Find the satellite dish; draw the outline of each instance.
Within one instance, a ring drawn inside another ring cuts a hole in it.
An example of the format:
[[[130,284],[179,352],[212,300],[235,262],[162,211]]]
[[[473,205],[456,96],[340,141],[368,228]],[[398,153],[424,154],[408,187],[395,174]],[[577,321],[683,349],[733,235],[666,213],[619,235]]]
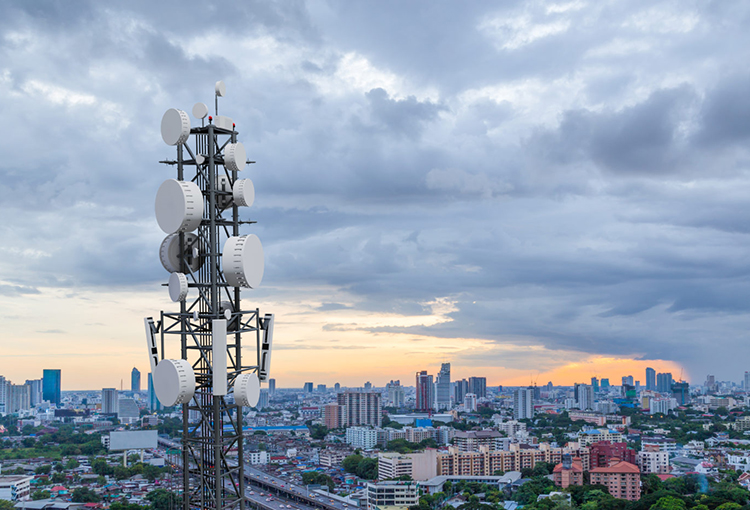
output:
[[[200,154],[196,154],[195,159],[197,165],[202,165],[205,161],[206,157]]]
[[[235,287],[257,288],[262,280],[264,269],[264,257],[262,245],[258,237],[254,235],[238,236],[229,237],[225,243],[222,255],[222,263],[224,275],[228,284]]]
[[[202,193],[199,187],[193,181],[179,181],[172,178],[163,182],[157,193],[155,204],[155,212],[157,221],[161,229],[168,234],[179,232],[188,232],[194,230],[200,226],[204,211],[204,203]]]
[[[223,81],[217,81],[215,85],[215,91],[216,95],[220,97],[224,97],[226,92],[226,87]]]
[[[173,272],[170,276],[168,284],[168,288],[170,297],[173,302],[180,302],[185,300],[188,294],[188,282],[187,278],[183,273],[177,272]]]
[[[208,114],[208,109],[207,105],[201,102],[198,102],[193,106],[192,113],[195,118],[200,119],[204,119]]]
[[[243,144],[239,142],[237,143],[233,143],[227,144],[224,153],[224,166],[231,171],[240,171],[244,169],[246,162],[247,155]]]
[[[181,267],[181,259],[179,247],[179,234],[169,234],[163,241],[160,247],[160,259],[163,266],[168,272],[172,273],[180,271]],[[186,260],[188,266],[194,273],[203,265],[204,259],[201,255],[201,244],[198,236],[192,233],[186,233],[184,236],[185,247],[183,256]]]
[[[161,134],[164,141],[167,145],[176,146],[186,142],[190,134],[190,121],[186,112],[173,108],[166,111],[162,119],[161,126]]]
[[[249,179],[240,179],[235,182],[233,189],[233,200],[235,205],[239,206],[250,207],[254,203],[255,192],[253,182]]]
[[[237,404],[244,407],[255,407],[258,403],[260,395],[260,382],[256,373],[245,373],[240,375],[235,379],[234,388],[234,399]]]
[[[223,192],[232,193],[232,194],[217,194],[217,204],[219,208],[224,209],[228,207],[232,204],[233,196],[233,191],[229,178],[225,174],[220,174],[216,182],[217,190]]]
[[[182,359],[175,360],[165,359],[160,361],[157,365],[153,375],[153,379],[155,392],[160,402],[166,407],[170,407],[175,405],[188,403],[192,398],[194,394],[196,381],[194,372],[189,362]]]

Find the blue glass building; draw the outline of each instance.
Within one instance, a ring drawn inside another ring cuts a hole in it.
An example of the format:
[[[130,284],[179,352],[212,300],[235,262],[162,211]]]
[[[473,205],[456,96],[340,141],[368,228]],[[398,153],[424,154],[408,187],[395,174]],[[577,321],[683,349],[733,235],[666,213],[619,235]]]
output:
[[[42,395],[42,399],[58,406],[61,402],[61,369],[43,369]]]

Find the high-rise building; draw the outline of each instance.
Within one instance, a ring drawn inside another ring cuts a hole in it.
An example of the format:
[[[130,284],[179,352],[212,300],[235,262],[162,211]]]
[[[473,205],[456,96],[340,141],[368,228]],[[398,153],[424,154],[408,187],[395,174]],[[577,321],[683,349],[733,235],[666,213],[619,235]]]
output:
[[[436,379],[435,386],[435,394],[436,400],[435,409],[439,410],[448,409],[450,408],[451,400],[450,390],[451,386],[450,375],[450,363],[443,363]]]
[[[454,386],[454,399],[455,403],[459,404],[463,403],[465,394],[469,392],[469,387],[467,379],[463,379],[455,381]]]
[[[626,385],[635,387],[634,386],[634,379],[632,375],[627,375],[629,376],[623,376],[622,379],[622,385],[624,386]]]
[[[533,418],[534,414],[533,399],[533,388],[519,388],[513,392],[514,404],[514,419],[517,420]]]
[[[272,378],[268,380],[268,384],[269,396],[274,396],[276,391],[276,382],[275,378]]]
[[[313,383],[311,382],[305,382],[304,385],[303,389],[304,393],[313,393]]]
[[[682,381],[684,382],[674,382],[672,385],[672,391],[673,397],[676,401],[678,405],[684,405],[690,403],[689,388],[689,383]]]
[[[256,409],[261,410],[266,409],[269,405],[269,394],[268,389],[264,388],[260,390],[259,400]]]
[[[663,393],[667,393],[671,392],[672,385],[673,381],[671,373],[658,373],[656,379],[656,391]]]
[[[334,386],[334,390],[337,392],[340,391],[341,387],[340,383],[336,382]]]
[[[4,376],[0,376],[0,413],[7,413],[6,404],[7,406],[9,395],[9,388],[10,382]]]
[[[345,391],[337,395],[337,404],[345,407],[344,411],[345,415],[344,422],[348,426],[368,425],[378,427],[381,425],[382,412],[381,399],[381,394],[376,392]]]
[[[30,387],[30,403],[31,407],[35,406],[39,404],[43,401],[43,382],[42,378],[37,380],[26,380],[25,384]]]
[[[152,373],[148,373],[148,407],[150,411],[159,411],[162,407],[160,402],[156,396],[153,381]]]
[[[366,381],[368,382],[365,382],[364,387],[365,391],[370,391],[372,387],[372,383],[370,381]]]
[[[345,411],[345,407],[336,403],[329,404],[326,404],[323,408],[324,425],[329,429],[336,429],[344,426]]]
[[[140,392],[141,388],[141,374],[138,369],[134,367],[131,372],[131,392]]]
[[[601,387],[604,391],[604,389],[608,389],[610,386],[610,382],[608,378],[604,378],[602,379],[601,380]]]
[[[118,413],[119,409],[119,402],[118,393],[117,389],[113,388],[104,388],[102,391],[102,413],[107,414],[114,414]]]
[[[50,402],[51,404],[58,405],[61,403],[61,369],[43,369],[43,400]]]
[[[317,392],[320,393],[326,393],[327,391],[327,386],[324,384],[318,384],[317,387]]]
[[[750,372],[746,371],[744,373],[744,388],[746,392],[749,391],[750,391]]]
[[[30,399],[30,386],[25,384],[19,385],[11,384],[10,387],[8,402],[6,408],[8,413],[17,413],[20,411],[26,411],[31,408]]]
[[[386,386],[388,402],[389,405],[398,408],[404,406],[405,399],[405,395],[404,388],[400,384],[400,380],[395,381],[391,380]]]
[[[597,393],[599,392],[599,382],[597,377],[592,377],[591,380],[591,385],[593,389],[594,392]]]
[[[472,412],[477,411],[477,396],[472,393],[466,393],[464,400],[464,407],[468,412]]]
[[[425,412],[430,411],[433,407],[434,400],[433,397],[434,392],[432,375],[428,375],[426,371],[416,372],[416,397],[415,410],[419,412]]]
[[[648,367],[650,368],[646,368],[646,390],[651,391],[656,391],[656,373],[655,369]]]
[[[486,398],[486,377],[470,377],[468,381],[468,392],[475,394],[479,398]]]
[[[575,384],[574,390],[576,402],[580,410],[594,409],[594,396],[593,387],[588,385],[582,384]]]

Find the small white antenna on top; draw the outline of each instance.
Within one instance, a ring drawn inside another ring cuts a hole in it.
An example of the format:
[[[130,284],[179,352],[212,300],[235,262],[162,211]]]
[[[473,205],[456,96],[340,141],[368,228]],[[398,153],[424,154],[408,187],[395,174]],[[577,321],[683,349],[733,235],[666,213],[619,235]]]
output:
[[[218,118],[218,97],[224,97],[226,92],[226,87],[223,81],[216,81],[215,88],[215,114]]]

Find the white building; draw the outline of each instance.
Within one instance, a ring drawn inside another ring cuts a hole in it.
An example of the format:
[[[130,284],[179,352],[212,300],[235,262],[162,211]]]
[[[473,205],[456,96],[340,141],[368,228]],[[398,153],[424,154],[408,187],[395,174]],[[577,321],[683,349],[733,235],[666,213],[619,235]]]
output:
[[[623,438],[621,433],[615,430],[599,429],[582,430],[578,435],[578,441],[581,447],[590,445],[590,444],[601,441],[610,441],[614,443],[623,442]]]
[[[264,451],[258,452],[250,452],[246,454],[249,463],[253,465],[264,464],[268,464],[270,460],[270,456],[268,452]]]
[[[368,482],[366,493],[366,510],[392,510],[405,509],[411,506],[417,505],[419,501],[418,488],[418,484],[414,482],[392,481],[386,481],[375,483]]]
[[[8,501],[28,501],[30,498],[30,483],[34,477],[25,475],[11,475],[9,476],[0,476],[0,499]]]
[[[514,404],[514,419],[518,420],[525,419],[530,419],[534,417],[533,396],[533,388],[519,388],[513,392]]]
[[[350,427],[346,429],[346,442],[355,448],[370,449],[375,447],[378,443],[378,429],[359,427]]]
[[[510,437],[514,437],[518,432],[526,430],[526,424],[515,420],[508,420],[510,421],[502,422],[497,424],[498,429],[503,432]]]
[[[650,450],[638,452],[637,457],[637,464],[640,468],[642,474],[666,474],[670,472],[669,453],[666,451]]]
[[[651,399],[650,404],[649,414],[667,414],[673,410],[677,407],[677,403],[676,399],[672,398],[665,398],[661,399]]]
[[[464,407],[467,412],[473,412],[477,411],[477,396],[472,393],[467,393],[464,397]]]

